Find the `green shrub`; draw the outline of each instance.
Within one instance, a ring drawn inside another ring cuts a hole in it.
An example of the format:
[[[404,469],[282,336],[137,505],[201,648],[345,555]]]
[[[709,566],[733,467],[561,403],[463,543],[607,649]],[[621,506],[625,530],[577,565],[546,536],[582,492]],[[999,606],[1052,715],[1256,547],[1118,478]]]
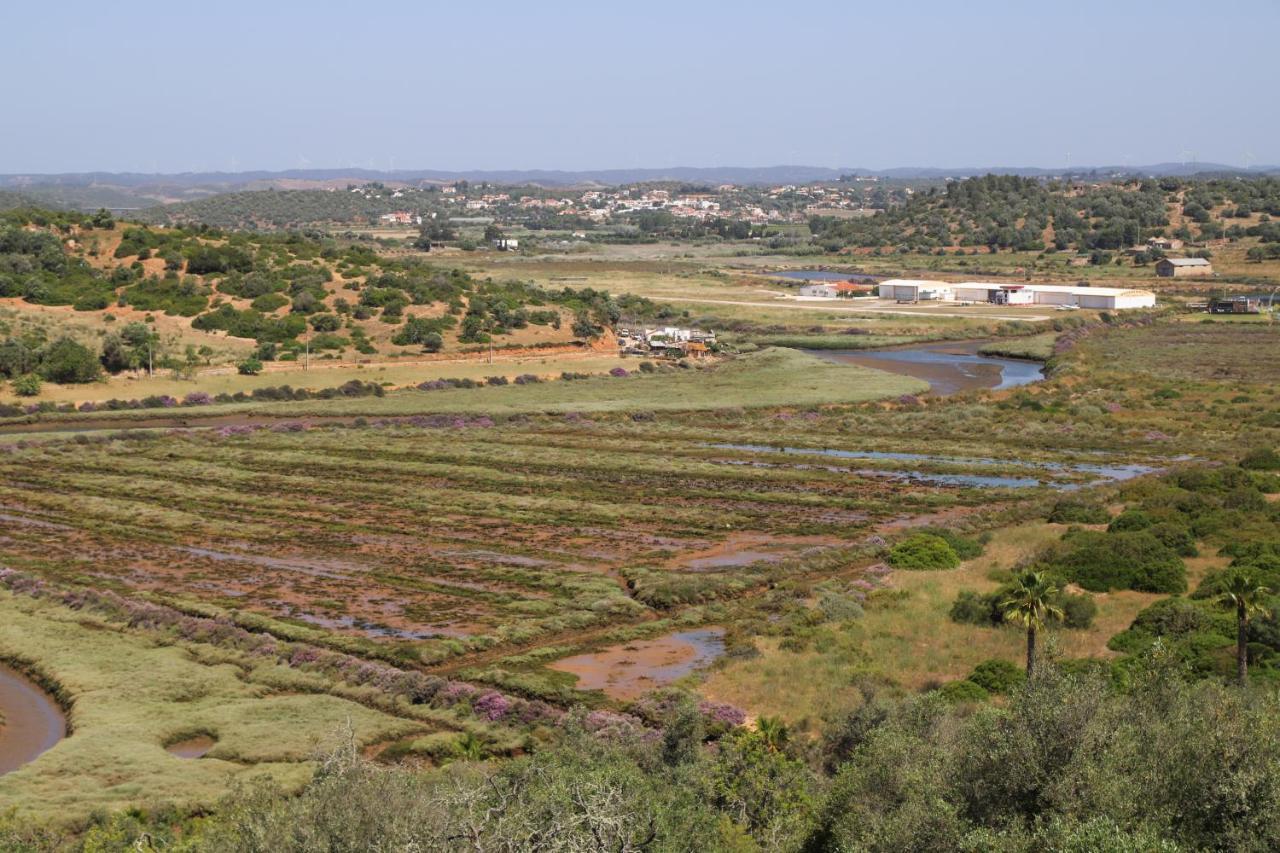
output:
[[[1055,572],[1091,591],[1104,592],[1113,589],[1129,589],[1148,592],[1179,593],[1186,590],[1185,567],[1178,555],[1148,530],[1107,533],[1081,530],[1067,533],[1060,543],[1046,550],[1042,558]]]
[[[1243,457],[1239,464],[1241,468],[1253,470],[1266,470],[1271,471],[1280,470],[1280,454],[1274,448],[1267,447],[1254,449]]]
[[[986,689],[970,680],[951,681],[939,688],[938,693],[947,701],[954,704],[973,703],[983,702],[989,699],[990,695]]]
[[[31,397],[36,396],[40,393],[42,383],[40,378],[37,374],[31,373],[19,376],[12,380],[12,384],[13,392],[19,396]]]
[[[237,366],[238,372],[242,375],[257,375],[261,373],[263,369],[263,363],[257,358],[252,356],[240,362]]]
[[[994,608],[991,596],[981,594],[971,590],[962,590],[953,604],[949,614],[951,620],[957,623],[986,626],[998,623],[1001,618],[999,612]]]
[[[1119,532],[1144,529],[1152,526],[1155,522],[1145,512],[1135,509],[1127,509],[1108,524],[1107,532]]]
[[[915,533],[894,545],[890,550],[887,560],[890,565],[896,568],[915,570],[939,570],[956,568],[960,563],[959,557],[947,541],[938,536],[927,533]]]
[[[1097,605],[1092,596],[1086,595],[1075,595],[1064,593],[1057,597],[1057,605],[1063,610],[1063,625],[1068,628],[1075,629],[1087,629],[1091,626],[1098,610]]]
[[[931,526],[920,528],[916,532],[933,535],[944,540],[952,549],[960,560],[969,560],[980,556],[983,550],[983,543],[976,539],[968,538],[949,528]]]
[[[264,313],[270,313],[290,304],[290,299],[282,294],[273,292],[264,294],[253,299],[251,303],[251,308],[256,311]]]
[[[852,596],[834,591],[826,590],[819,595],[817,606],[819,610],[827,620],[838,622],[860,619],[864,614],[864,610],[860,602]]]
[[[1196,557],[1198,553],[1194,538],[1188,529],[1173,522],[1159,522],[1149,528],[1152,535],[1181,557]]]
[[[44,380],[61,383],[84,383],[96,380],[102,374],[102,368],[97,355],[81,344],[70,338],[64,337],[54,342],[42,353],[39,367],[37,371]]]
[[[1071,524],[1107,524],[1110,520],[1110,514],[1101,503],[1080,498],[1072,497],[1060,499],[1056,502],[1047,519],[1050,523]]]
[[[1025,683],[1026,677],[1023,669],[1010,661],[1002,659],[989,659],[979,664],[967,680],[977,685],[989,693],[1000,694],[1005,694]]]

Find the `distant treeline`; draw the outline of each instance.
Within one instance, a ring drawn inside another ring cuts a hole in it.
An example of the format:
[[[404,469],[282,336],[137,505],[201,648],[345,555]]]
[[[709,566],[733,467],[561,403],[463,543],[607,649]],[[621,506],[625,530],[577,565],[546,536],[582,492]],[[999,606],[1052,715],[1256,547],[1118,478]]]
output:
[[[1083,187],[1012,176],[988,175],[917,193],[906,203],[889,207],[873,216],[848,219],[815,216],[809,223],[814,239],[832,251],[847,247],[877,248],[890,247],[906,251],[921,252],[954,247],[986,247],[992,250],[1040,251],[1045,249],[1112,250],[1133,246],[1155,235],[1190,240],[1253,236],[1275,241],[1278,237],[1270,217],[1280,216],[1280,179],[1186,181],[1167,179]],[[1171,226],[1170,205],[1186,218],[1178,227]],[[1262,222],[1252,225],[1235,222],[1261,213]],[[1210,212],[1227,205],[1218,215]]]

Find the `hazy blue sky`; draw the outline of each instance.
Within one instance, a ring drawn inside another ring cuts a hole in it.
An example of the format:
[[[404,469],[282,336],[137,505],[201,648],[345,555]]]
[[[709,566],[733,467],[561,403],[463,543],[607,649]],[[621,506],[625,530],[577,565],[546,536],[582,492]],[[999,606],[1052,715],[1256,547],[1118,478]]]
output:
[[[1280,163],[1280,113],[1275,92],[1280,0],[1016,2],[819,2],[555,2],[332,2],[81,2],[15,2],[0,8],[0,172],[237,170],[351,166],[442,169],[589,168],[690,165],[965,166],[1142,163],[1191,159],[1237,163]]]

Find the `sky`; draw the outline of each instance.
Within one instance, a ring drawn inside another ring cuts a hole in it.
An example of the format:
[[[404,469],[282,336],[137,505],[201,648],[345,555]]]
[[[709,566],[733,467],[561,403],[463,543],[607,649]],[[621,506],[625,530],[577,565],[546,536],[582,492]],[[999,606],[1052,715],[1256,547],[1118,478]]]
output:
[[[1118,0],[1053,3],[1030,0],[947,2],[800,0],[781,2],[506,2],[221,0],[213,3],[64,1],[57,3],[7,2],[0,9],[0,174],[105,171],[164,172],[346,167],[460,170],[802,165],[864,168],[1118,165],[1189,161],[1251,165],[1280,163],[1280,113],[1275,96],[1275,41],[1280,31],[1280,0]]]

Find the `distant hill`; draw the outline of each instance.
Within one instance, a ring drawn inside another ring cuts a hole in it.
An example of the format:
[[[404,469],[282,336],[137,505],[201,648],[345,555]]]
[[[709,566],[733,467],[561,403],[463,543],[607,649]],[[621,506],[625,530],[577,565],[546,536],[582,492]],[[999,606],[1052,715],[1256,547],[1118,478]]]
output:
[[[399,210],[428,213],[422,199],[393,198],[389,193],[372,197],[363,194],[317,189],[285,190],[260,189],[220,193],[194,201],[150,207],[130,214],[130,218],[153,224],[201,223],[224,228],[295,228],[327,223],[375,222],[380,215]]]
[[[117,209],[194,200],[214,194],[253,189],[323,189],[377,181],[418,185],[462,181],[553,186],[613,185],[663,181],[750,185],[771,185],[836,180],[845,175],[907,180],[958,178],[988,174],[1034,177],[1103,177],[1121,175],[1166,176],[1280,174],[1280,166],[1255,166],[1248,170],[1223,164],[1190,162],[1131,166],[1076,167],[1069,170],[1006,166],[960,168],[902,167],[880,170],[790,165],[759,167],[673,167],[569,171],[557,170],[375,170],[356,168],[162,174],[96,172],[36,175],[0,174],[0,189],[19,191],[53,203],[86,209],[104,206]]]
[[[52,206],[30,195],[6,190],[0,190],[0,210],[11,210],[19,208],[40,207],[48,207]]]

